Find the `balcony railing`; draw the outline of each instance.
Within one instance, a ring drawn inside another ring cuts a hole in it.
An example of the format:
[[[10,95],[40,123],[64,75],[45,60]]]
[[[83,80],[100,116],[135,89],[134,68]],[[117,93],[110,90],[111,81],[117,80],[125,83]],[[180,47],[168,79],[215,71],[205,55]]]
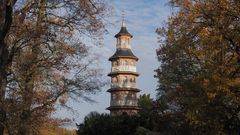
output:
[[[111,101],[110,105],[113,106],[137,106],[138,105],[136,100],[128,100],[124,99],[126,100],[111,100]]]
[[[136,88],[136,83],[132,82],[118,82],[116,83],[112,83],[111,86],[113,88]]]
[[[120,66],[116,66],[112,67],[112,72],[123,71],[127,71],[136,72],[136,66],[135,66],[121,65]]]

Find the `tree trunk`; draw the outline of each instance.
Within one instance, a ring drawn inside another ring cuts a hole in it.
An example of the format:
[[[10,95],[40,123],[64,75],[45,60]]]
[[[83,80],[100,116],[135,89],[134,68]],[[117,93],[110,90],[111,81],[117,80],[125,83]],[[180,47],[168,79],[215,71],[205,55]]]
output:
[[[3,135],[4,129],[4,123],[6,118],[5,105],[5,93],[7,82],[7,65],[8,51],[6,46],[1,40],[0,43],[0,135]]]
[[[17,131],[17,135],[30,135],[31,129],[31,124],[30,120],[31,116],[31,107],[33,98],[33,94],[34,84],[33,86],[34,81],[32,77],[32,75],[27,74],[29,71],[29,69],[32,66],[28,64],[29,68],[27,68],[26,71],[27,76],[25,82],[25,87],[22,97],[23,95],[22,110],[23,108],[20,118],[19,126]]]
[[[24,110],[21,115],[21,121],[20,126],[19,126],[17,135],[30,135],[30,131],[29,122],[30,112],[26,110]]]
[[[5,40],[5,38],[10,29],[12,22],[12,9],[13,11],[12,5],[7,5],[7,2],[4,0],[0,2],[0,22],[1,26],[0,27],[0,135],[3,135],[4,129],[4,124],[6,119],[5,104],[5,94],[7,83],[7,79],[8,61],[8,57],[9,53],[7,45],[4,40]]]
[[[34,72],[30,70],[34,62],[37,58],[39,53],[39,45],[41,44],[38,40],[35,39],[34,44],[31,48],[32,52],[32,57],[27,61],[31,61],[32,63],[27,66],[29,66],[26,70],[26,75],[25,88],[23,98],[23,109],[20,120],[20,126],[19,126],[17,135],[30,135],[32,131],[30,119],[31,119],[31,106],[33,103],[34,84],[35,80],[34,81],[33,77],[35,73]],[[45,12],[45,8],[44,5],[46,4],[46,0],[40,0],[38,4],[39,4],[39,9],[37,21],[36,26],[36,31],[40,33],[38,36],[40,37],[41,33],[41,25],[43,16]],[[31,72],[30,74],[28,73]]]

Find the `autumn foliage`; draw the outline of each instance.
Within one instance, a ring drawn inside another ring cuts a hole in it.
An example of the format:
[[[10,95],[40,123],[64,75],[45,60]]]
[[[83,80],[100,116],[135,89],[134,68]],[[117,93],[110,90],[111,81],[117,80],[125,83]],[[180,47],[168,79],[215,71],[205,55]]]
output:
[[[159,78],[159,89],[158,87],[159,100],[166,101],[167,108],[165,108],[165,112],[173,114],[180,114],[182,118],[182,123],[177,123],[180,125],[184,123],[188,125],[191,129],[191,134],[230,134],[236,135],[240,133],[240,73],[240,20],[239,16],[240,10],[240,2],[237,0],[171,0],[170,4],[177,10],[169,19],[166,27],[157,29],[160,47],[157,51],[158,58],[161,64],[157,71],[157,78]]]
[[[66,102],[70,99],[76,100],[89,99],[86,95],[93,94],[100,90],[104,83],[101,79],[101,75],[98,69],[93,68],[94,58],[89,54],[87,45],[79,39],[85,36],[89,36],[95,41],[103,35],[104,27],[103,19],[107,10],[105,3],[97,0],[28,0],[24,1],[20,0],[1,0],[0,4],[0,135],[5,131],[10,135],[27,135],[38,134],[41,126],[49,127],[48,125],[57,124],[68,121],[67,119],[59,120],[52,119],[51,115],[56,112],[57,107],[67,107]]]

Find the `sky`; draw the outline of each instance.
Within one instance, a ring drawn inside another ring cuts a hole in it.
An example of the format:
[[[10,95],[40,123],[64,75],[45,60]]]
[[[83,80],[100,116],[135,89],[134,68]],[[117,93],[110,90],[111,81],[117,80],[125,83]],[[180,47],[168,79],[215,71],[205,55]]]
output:
[[[99,59],[98,62],[99,67],[103,69],[104,79],[110,81],[110,79],[107,75],[111,70],[111,64],[107,59],[112,56],[116,50],[116,40],[113,36],[118,33],[121,27],[122,15],[122,11],[124,11],[126,20],[127,29],[133,36],[131,41],[132,51],[139,59],[137,66],[137,70],[140,75],[137,80],[137,87],[142,91],[138,94],[150,94],[152,98],[155,98],[156,93],[155,90],[157,87],[157,80],[154,76],[154,70],[161,64],[157,61],[156,54],[156,49],[160,46],[157,42],[157,35],[155,32],[156,28],[163,26],[164,23],[171,14],[171,9],[168,5],[166,0],[106,0],[109,5],[113,7],[113,12],[110,17],[106,18],[106,28],[108,32],[103,37],[103,45],[99,46],[94,46],[92,49],[94,54],[98,56]],[[72,103],[74,108],[75,112],[65,112],[61,115],[69,116],[76,124],[82,122],[85,116],[92,111],[96,111],[100,113],[110,113],[106,109],[110,104],[110,93],[106,92],[110,87],[110,84],[102,89],[102,91],[90,97],[96,101],[96,103],[83,102],[79,103]]]

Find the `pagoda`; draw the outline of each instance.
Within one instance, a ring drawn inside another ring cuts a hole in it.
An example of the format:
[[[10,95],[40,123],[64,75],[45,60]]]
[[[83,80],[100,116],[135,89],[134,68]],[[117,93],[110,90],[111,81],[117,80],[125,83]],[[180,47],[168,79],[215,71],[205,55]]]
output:
[[[136,68],[136,64],[138,60],[138,59],[133,53],[131,49],[130,41],[133,36],[127,31],[127,27],[126,26],[124,16],[123,18],[122,25],[119,33],[116,34],[115,37],[117,40],[116,47],[116,51],[113,56],[108,59],[112,62],[111,72],[107,75],[111,77],[111,87],[108,91],[111,95],[110,107],[107,108],[112,116],[119,115],[126,113],[129,115],[133,115],[137,113],[139,109],[137,98],[137,94],[140,90],[136,88],[136,79],[139,75],[137,72]]]

